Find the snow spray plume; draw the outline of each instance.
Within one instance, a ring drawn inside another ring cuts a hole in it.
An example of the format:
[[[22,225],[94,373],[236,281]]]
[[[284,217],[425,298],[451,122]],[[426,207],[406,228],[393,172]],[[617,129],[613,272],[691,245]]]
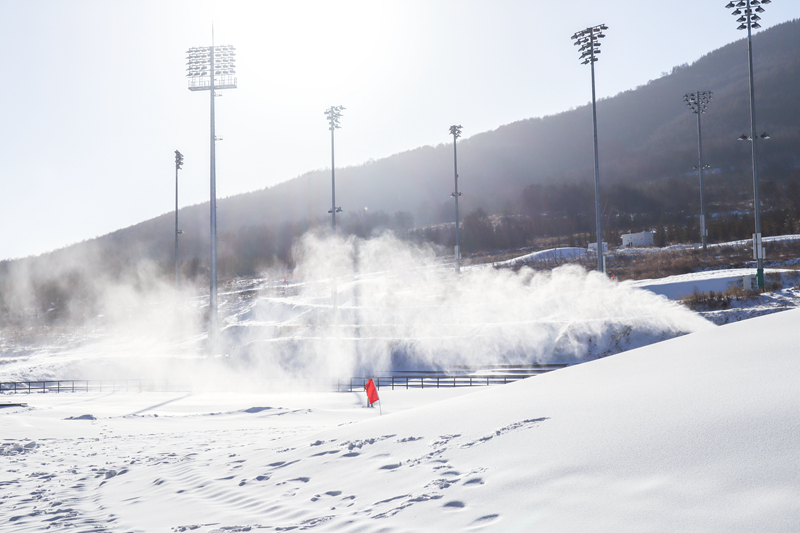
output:
[[[145,377],[163,377],[168,374],[173,360],[197,352],[191,340],[197,336],[201,303],[194,299],[194,288],[186,284],[180,293],[176,292],[172,278],[161,271],[153,261],[145,260],[133,263],[108,255],[102,247],[93,242],[89,242],[34,258],[8,262],[0,280],[2,300],[9,312],[1,330],[0,362],[4,363],[2,379],[34,380],[47,379],[133,379]]]
[[[460,276],[437,260],[431,248],[402,242],[389,232],[369,240],[308,233],[296,249],[298,294],[289,298],[265,297],[256,300],[250,309],[238,316],[229,336],[234,363],[256,375],[285,379],[295,376],[331,378],[407,369],[444,369],[453,365],[476,365],[506,363],[578,362],[612,354],[712,326],[707,321],[667,299],[571,265],[543,273],[525,269],[515,272],[484,267],[466,268]],[[332,290],[336,295],[337,306],[333,305]]]
[[[83,296],[69,298],[69,316],[82,318],[83,327],[69,326],[60,331],[72,331],[71,344],[48,338],[26,351],[8,349],[8,341],[1,353],[4,379],[127,379],[150,378],[177,380],[196,387],[277,388],[320,387],[334,378],[398,370],[446,369],[451,366],[514,363],[578,362],[611,354],[711,326],[704,319],[661,297],[574,266],[561,267],[550,272],[496,270],[490,267],[468,267],[458,276],[437,257],[431,246],[405,243],[389,233],[367,240],[320,233],[307,233],[293,252],[297,262],[294,278],[278,285],[268,279],[235,281],[231,289],[219,291],[224,353],[207,355],[204,311],[208,304],[206,289],[187,287],[177,298],[170,274],[162,276],[154,263],[145,261],[126,266],[123,274],[110,275],[101,250],[84,246],[82,255],[61,254],[50,262],[23,263],[7,276],[3,299],[25,303],[45,279],[63,295],[82,287]],[[58,326],[60,318],[46,327]]]

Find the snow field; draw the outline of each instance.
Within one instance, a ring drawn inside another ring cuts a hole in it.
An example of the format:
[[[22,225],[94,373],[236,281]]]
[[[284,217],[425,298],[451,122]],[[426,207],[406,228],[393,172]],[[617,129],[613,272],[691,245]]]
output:
[[[72,525],[82,531],[189,531],[306,530],[351,532],[450,531],[570,531],[631,532],[654,531],[795,531],[800,523],[800,463],[797,452],[800,435],[800,354],[795,333],[800,311],[789,311],[698,332],[497,388],[381,392],[384,414],[363,407],[363,394],[262,395],[108,394],[44,394],[25,397],[29,408],[0,408],[3,442],[25,450],[2,458],[0,520],[19,532]],[[97,420],[64,420],[89,413]]]

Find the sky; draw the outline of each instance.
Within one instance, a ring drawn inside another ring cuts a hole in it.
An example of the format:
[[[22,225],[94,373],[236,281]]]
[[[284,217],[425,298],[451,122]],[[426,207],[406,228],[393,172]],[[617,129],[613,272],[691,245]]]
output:
[[[462,124],[464,138],[522,119],[555,114],[587,103],[592,96],[588,67],[580,64],[572,33],[600,23],[609,25],[597,71],[597,96],[602,99],[643,84],[743,36],[723,1],[675,0],[667,4],[632,0],[575,0],[559,3],[508,0],[282,1],[141,0],[137,2],[82,0],[7,0],[0,16],[0,68],[7,75],[0,126],[0,226],[0,259],[33,256],[120,229],[175,210],[174,149],[186,156],[180,176],[179,205],[203,203],[209,199],[209,93],[187,91],[186,52],[190,47],[211,45],[213,24],[215,44],[236,46],[238,87],[217,98],[217,192],[219,199],[272,186],[315,169],[330,168],[330,135],[323,111],[334,104],[346,107],[336,137],[336,166],[356,165],[422,146],[449,142],[449,125]],[[763,15],[763,28],[800,17],[800,1],[774,0]]]

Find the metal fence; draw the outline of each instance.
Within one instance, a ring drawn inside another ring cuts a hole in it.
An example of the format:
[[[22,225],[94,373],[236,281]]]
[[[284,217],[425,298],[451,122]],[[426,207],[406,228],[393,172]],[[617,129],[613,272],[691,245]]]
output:
[[[77,392],[155,391],[162,392],[173,392],[192,391],[192,386],[188,383],[183,383],[176,380],[169,380],[141,379],[139,380],[56,380],[0,382],[0,392],[8,393]]]
[[[479,367],[455,366],[445,371],[398,371],[381,375],[340,378],[331,381],[311,380],[300,380],[284,383],[284,389],[291,385],[290,390],[347,392],[362,391],[370,378],[378,389],[414,389],[500,385],[509,383],[568,366],[564,364],[530,365],[491,365]],[[201,384],[173,379],[131,379],[127,380],[49,380],[0,382],[0,393],[27,393],[94,392],[186,392],[240,390],[242,384],[219,382]],[[276,383],[264,381],[248,383],[248,392],[269,391],[279,389]]]
[[[479,367],[457,366],[449,367],[448,371],[398,371],[388,375],[353,377],[336,381],[335,390],[341,392],[359,391],[363,390],[368,380],[372,379],[377,389],[397,389],[459,387],[485,386],[506,384],[551,371],[566,367],[566,364],[535,364],[531,365],[491,365]]]

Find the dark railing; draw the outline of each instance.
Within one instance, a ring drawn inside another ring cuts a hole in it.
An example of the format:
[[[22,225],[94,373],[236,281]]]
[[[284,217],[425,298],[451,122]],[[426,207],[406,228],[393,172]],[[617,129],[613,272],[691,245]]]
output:
[[[31,381],[0,382],[0,392],[11,393],[72,392],[105,392],[128,391],[147,391],[170,392],[191,391],[191,386],[187,383],[168,380],[140,379],[142,380],[53,380]]]
[[[300,385],[300,389],[310,391],[331,390],[337,392],[363,391],[368,380],[372,379],[378,389],[413,389],[484,386],[505,384],[568,366],[564,364],[549,364],[547,365],[494,365],[478,367],[457,366],[451,367],[446,371],[396,371],[391,374],[358,377],[340,378],[328,383],[310,380],[306,383]],[[0,393],[116,392],[184,392],[225,389],[226,383],[200,385],[168,379],[132,379],[128,380],[49,380],[0,382]],[[269,383],[265,382],[263,389],[272,389]],[[259,388],[257,383],[251,392],[257,392]]]
[[[382,388],[394,389],[460,387],[484,386],[505,384],[566,367],[566,364],[531,364],[529,365],[490,365],[478,367],[464,366],[451,366],[445,371],[396,371],[389,375],[382,375],[346,378],[337,380],[335,390],[341,392],[362,391],[368,380],[372,379],[378,390]]]

